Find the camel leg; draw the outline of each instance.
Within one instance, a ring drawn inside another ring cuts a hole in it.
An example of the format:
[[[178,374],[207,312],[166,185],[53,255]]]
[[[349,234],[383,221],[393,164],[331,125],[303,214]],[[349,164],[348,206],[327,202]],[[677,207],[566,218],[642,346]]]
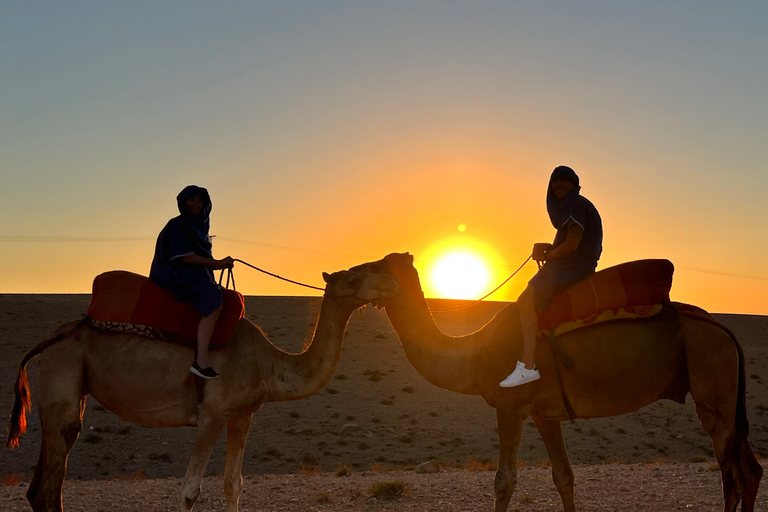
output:
[[[252,419],[252,414],[240,417],[232,418],[227,423],[227,448],[224,479],[224,490],[227,502],[227,512],[238,512],[239,508],[239,500],[243,487],[242,472],[242,465],[248,432]]]
[[[497,411],[497,417],[499,436],[499,460],[494,482],[495,498],[494,512],[506,512],[508,505],[517,483],[517,471],[518,451],[524,419],[528,416],[520,409],[508,406],[498,406]]]
[[[56,379],[39,378],[38,391],[38,405],[42,434],[39,458],[34,474],[27,492],[27,498],[34,512],[59,512],[63,511],[62,489],[67,469],[68,455],[82,429],[82,420],[87,397],[81,395],[81,378],[66,379],[60,373]]]
[[[705,431],[710,435],[721,471],[725,512],[734,512],[742,499],[742,512],[753,512],[760,480],[763,472],[752,451],[747,438],[748,424],[744,407],[744,355],[737,341],[720,328],[695,320],[686,319],[683,323],[686,348],[686,357],[691,395],[696,405],[697,414]]]
[[[744,479],[742,503],[742,512],[754,512],[755,506],[759,483],[763,474],[763,468],[757,460],[745,436],[741,439],[740,454],[741,468]]]
[[[567,452],[562,433],[561,423],[559,421],[549,420],[534,415],[533,418],[537,426],[548,453],[552,469],[552,475],[554,483],[561,497],[565,512],[575,512],[574,487],[574,475]]]
[[[207,411],[201,405],[194,447],[182,485],[182,494],[180,508],[182,512],[191,511],[200,494],[202,487],[202,481],[209,458],[225,423],[224,419]]]
[[[721,473],[724,499],[724,512],[735,512],[741,497],[739,453],[735,441],[734,423],[735,419],[733,413],[728,414],[706,405],[697,403],[695,409],[705,431],[710,435]]]

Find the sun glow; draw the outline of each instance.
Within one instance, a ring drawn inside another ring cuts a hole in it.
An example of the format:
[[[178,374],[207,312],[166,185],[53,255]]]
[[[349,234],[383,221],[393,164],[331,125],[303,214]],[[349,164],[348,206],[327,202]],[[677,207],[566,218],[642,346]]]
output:
[[[478,298],[489,284],[490,273],[484,261],[478,256],[470,252],[454,251],[443,255],[437,259],[431,271],[430,276],[432,287],[436,290],[440,297],[455,299],[471,299]]]

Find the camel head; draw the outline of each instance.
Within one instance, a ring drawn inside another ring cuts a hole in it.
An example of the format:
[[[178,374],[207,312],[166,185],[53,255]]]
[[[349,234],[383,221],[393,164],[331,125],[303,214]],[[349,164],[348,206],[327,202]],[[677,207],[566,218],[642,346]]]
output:
[[[357,272],[363,272],[377,274],[383,274],[391,277],[398,284],[398,292],[388,295],[384,295],[380,298],[371,302],[377,307],[386,307],[389,299],[405,294],[410,295],[415,294],[420,297],[423,297],[423,293],[419,279],[418,273],[413,264],[414,259],[413,256],[407,253],[391,253],[380,260],[359,265],[350,269],[350,271]]]
[[[348,298],[356,301],[359,307],[370,302],[397,294],[398,288],[397,282],[387,274],[371,272],[367,270],[348,270],[336,272],[332,274],[323,273],[323,277],[326,283],[324,297],[340,299]]]

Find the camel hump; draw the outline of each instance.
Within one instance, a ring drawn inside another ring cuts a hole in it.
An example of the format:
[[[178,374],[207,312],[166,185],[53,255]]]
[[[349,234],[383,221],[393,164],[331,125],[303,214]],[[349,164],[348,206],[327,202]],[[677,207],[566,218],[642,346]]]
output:
[[[99,322],[115,324],[132,324],[145,326],[179,336],[194,343],[201,314],[190,304],[174,300],[174,295],[144,276],[126,271],[116,270],[97,275],[93,283],[91,302],[88,309],[88,316]],[[245,312],[243,295],[233,290],[224,289],[224,304],[211,341],[211,347],[222,347],[231,337],[237,325]]]
[[[601,270],[574,284],[554,297],[547,309],[539,313],[539,325],[542,330],[553,329],[565,321],[590,319],[603,311],[630,307],[647,306],[670,301],[670,296],[674,267],[670,261],[665,259],[644,259],[624,263]]]

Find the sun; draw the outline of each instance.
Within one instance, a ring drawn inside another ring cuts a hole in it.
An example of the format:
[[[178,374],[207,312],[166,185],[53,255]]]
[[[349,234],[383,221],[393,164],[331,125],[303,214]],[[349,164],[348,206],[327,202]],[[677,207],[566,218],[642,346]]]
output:
[[[468,251],[453,251],[443,255],[437,259],[431,270],[430,277],[431,285],[438,293],[440,297],[455,299],[477,299],[489,285],[490,273],[482,258]]]

